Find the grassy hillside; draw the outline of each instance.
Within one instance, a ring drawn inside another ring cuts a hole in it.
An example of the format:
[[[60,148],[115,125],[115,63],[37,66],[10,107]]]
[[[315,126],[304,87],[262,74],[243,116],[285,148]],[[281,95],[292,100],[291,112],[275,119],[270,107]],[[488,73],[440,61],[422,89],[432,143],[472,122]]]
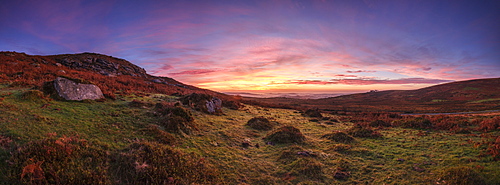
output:
[[[266,108],[248,105],[238,110],[223,108],[224,115],[208,115],[177,104],[179,97],[152,93],[115,94],[116,100],[88,101],[81,102],[52,100],[39,92],[27,88],[5,85],[0,86],[0,182],[7,184],[223,184],[457,184],[500,184],[500,178],[500,114],[446,116],[402,117],[396,114],[381,113],[337,114],[319,114],[323,117],[308,117],[295,110]],[[247,125],[248,121],[256,117],[262,117],[270,122],[263,121]],[[319,116],[308,111],[309,116]]]
[[[279,107],[294,107],[299,108],[316,107],[324,110],[337,111],[385,111],[415,113],[448,112],[483,111],[484,110],[500,110],[500,78],[493,78],[491,79],[481,79],[448,83],[429,87],[415,90],[398,90],[371,92],[347,95],[323,99],[307,100],[284,98],[269,98],[265,99],[253,98],[245,98],[246,103]]]

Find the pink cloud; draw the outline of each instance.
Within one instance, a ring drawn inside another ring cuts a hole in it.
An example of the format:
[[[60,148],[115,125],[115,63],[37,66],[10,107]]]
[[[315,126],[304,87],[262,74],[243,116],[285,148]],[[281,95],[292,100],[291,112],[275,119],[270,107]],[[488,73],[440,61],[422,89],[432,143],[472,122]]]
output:
[[[359,77],[356,75],[348,75],[342,74],[333,75],[336,77]]]
[[[364,72],[369,73],[373,73],[377,71],[365,70],[361,70],[351,71],[349,70],[345,72],[350,73],[360,73]]]

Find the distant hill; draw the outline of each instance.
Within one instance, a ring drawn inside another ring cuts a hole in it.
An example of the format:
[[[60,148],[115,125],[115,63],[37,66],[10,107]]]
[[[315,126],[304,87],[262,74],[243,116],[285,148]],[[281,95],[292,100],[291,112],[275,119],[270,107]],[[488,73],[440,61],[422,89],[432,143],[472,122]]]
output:
[[[126,60],[100,54],[94,53],[68,54],[43,56],[35,55],[28,55],[24,53],[12,52],[0,52],[0,83],[9,84],[12,86],[27,86],[40,87],[44,82],[51,81],[59,76],[63,76],[87,80],[100,87],[106,97],[113,98],[116,93],[123,93],[127,94],[140,93],[159,93],[171,95],[183,95],[193,93],[198,93],[214,95],[222,99],[232,99],[232,96],[227,95],[213,91],[181,83],[171,78],[165,77],[159,77],[147,74],[145,70],[133,64]]]
[[[447,83],[415,90],[395,90],[371,92],[347,95],[335,97],[319,99],[300,100],[285,98],[269,98],[265,99],[251,98],[243,98],[248,103],[273,105],[279,107],[307,108],[316,107],[324,110],[337,111],[389,111],[413,113],[424,112],[455,112],[466,111],[489,110],[495,110],[500,109],[500,78],[493,78],[489,79],[480,79]]]

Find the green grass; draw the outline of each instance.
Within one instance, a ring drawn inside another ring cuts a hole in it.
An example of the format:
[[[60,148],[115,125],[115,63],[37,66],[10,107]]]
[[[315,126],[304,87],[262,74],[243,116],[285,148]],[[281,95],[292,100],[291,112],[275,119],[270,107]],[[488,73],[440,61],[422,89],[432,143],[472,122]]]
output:
[[[340,143],[323,135],[337,132],[348,133],[355,123],[345,122],[326,124],[328,120],[313,122],[294,110],[263,108],[247,105],[239,110],[223,109],[224,115],[211,115],[191,110],[197,130],[189,134],[167,133],[161,125],[164,118],[155,113],[154,107],[132,107],[128,104],[134,100],[150,103],[152,105],[161,102],[177,102],[176,97],[160,95],[118,97],[115,101],[108,100],[103,102],[88,101],[84,102],[46,100],[40,101],[24,100],[21,96],[29,89],[13,89],[0,85],[0,135],[11,138],[15,146],[31,146],[50,137],[51,133],[57,133],[54,139],[65,136],[75,136],[88,142],[92,147],[82,152],[91,152],[105,150],[107,157],[99,158],[104,174],[103,183],[108,184],[118,182],[128,184],[139,183],[151,176],[166,177],[165,181],[180,182],[195,182],[203,184],[211,184],[215,182],[222,184],[414,184],[430,184],[443,183],[443,174],[472,168],[485,179],[488,184],[500,184],[500,163],[487,156],[478,158],[483,148],[475,148],[472,144],[483,141],[479,133],[471,134],[456,134],[446,131],[441,131],[394,127],[381,127],[373,129],[383,136],[370,138],[356,137],[353,141]],[[6,161],[13,159],[11,153],[15,148],[0,148],[0,182],[16,182],[21,178],[20,169],[30,163],[25,156],[15,164],[18,173],[8,171],[12,166]],[[306,139],[300,143],[277,143],[269,146],[263,138],[282,126],[292,126],[299,129]],[[169,167],[159,162],[171,158],[157,158],[149,160],[140,156],[146,151],[142,145],[154,148],[156,153],[166,150],[174,153],[186,162],[185,166],[175,163],[176,167]],[[256,130],[246,125],[249,120],[256,117],[266,117],[275,127],[271,130]],[[69,162],[76,165],[69,175],[74,175],[79,170],[91,169],[95,171],[101,169],[94,166],[87,167],[79,160],[68,157]],[[160,165],[154,168],[168,170],[167,174],[163,171],[141,171],[136,164],[147,164],[154,167],[152,163]],[[47,175],[51,163],[45,162],[40,166]],[[322,114],[325,116],[340,120],[347,120],[336,115]],[[335,174],[341,172],[349,175],[344,178],[336,178]],[[185,169],[187,174],[197,174],[191,179],[181,174]],[[487,133],[496,136],[500,134],[498,130]],[[455,166],[465,167],[459,170],[449,169]],[[250,143],[250,147],[241,146],[243,142]],[[198,166],[199,161],[206,162],[205,166]],[[130,174],[121,178],[120,174]],[[217,169],[215,173],[208,169]],[[22,181],[29,184],[26,178]]]

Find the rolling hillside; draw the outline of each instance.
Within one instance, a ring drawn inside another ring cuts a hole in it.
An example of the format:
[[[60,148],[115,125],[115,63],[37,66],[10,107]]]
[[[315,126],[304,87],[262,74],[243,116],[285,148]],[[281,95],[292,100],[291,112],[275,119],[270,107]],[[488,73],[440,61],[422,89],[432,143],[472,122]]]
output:
[[[286,98],[269,98],[265,99],[251,98],[243,98],[247,103],[262,104],[270,106],[302,108],[311,108],[316,107],[324,110],[337,111],[385,111],[415,113],[430,112],[460,112],[469,111],[496,110],[500,109],[500,78],[493,78],[491,79],[481,79],[448,83],[415,90],[396,90],[371,92],[347,95],[321,99],[314,99],[302,100]]]

